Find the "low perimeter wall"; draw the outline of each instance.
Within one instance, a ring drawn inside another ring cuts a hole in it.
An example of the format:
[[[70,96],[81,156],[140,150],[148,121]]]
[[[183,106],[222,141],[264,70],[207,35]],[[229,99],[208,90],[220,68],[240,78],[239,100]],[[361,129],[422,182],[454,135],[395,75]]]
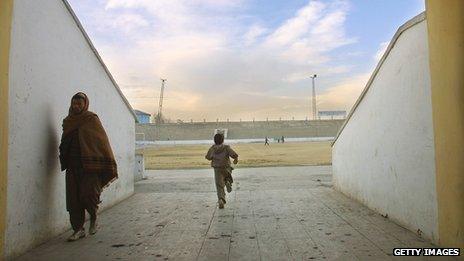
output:
[[[261,139],[267,136],[271,138],[284,136],[289,138],[310,137],[334,137],[342,125],[345,120],[318,120],[316,121],[267,121],[245,122],[217,122],[195,123],[167,124],[156,125],[154,124],[137,124],[136,128],[137,136],[137,140],[157,141],[158,140],[209,140],[213,137],[215,129],[227,129],[227,139]]]
[[[435,242],[438,238],[437,198],[435,180],[434,141],[432,120],[431,89],[426,22],[423,14],[416,17],[401,27],[390,44],[389,48],[377,67],[366,88],[350,114],[346,123],[333,145],[333,177],[335,188],[358,200],[407,228]]]

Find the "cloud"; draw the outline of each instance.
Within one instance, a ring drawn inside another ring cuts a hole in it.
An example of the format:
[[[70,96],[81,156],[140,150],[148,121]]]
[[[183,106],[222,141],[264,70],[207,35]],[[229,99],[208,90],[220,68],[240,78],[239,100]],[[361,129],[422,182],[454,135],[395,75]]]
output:
[[[245,45],[248,46],[252,45],[252,44],[256,43],[256,42],[260,36],[263,36],[266,32],[267,34],[268,30],[262,26],[258,25],[254,25],[250,27],[244,36],[244,38],[243,40]]]
[[[380,61],[382,57],[386,51],[388,47],[389,43],[390,42],[382,42],[381,44],[380,42],[379,48],[375,55],[374,54],[374,58],[376,62]]]
[[[326,91],[318,95],[318,108],[321,110],[334,110],[343,109],[349,112],[360,95],[366,84],[371,74],[369,73],[365,73],[363,74],[359,74],[336,85],[332,87]]]
[[[321,17],[326,5],[321,2],[314,1],[297,11],[295,16],[289,19],[269,36],[267,40],[269,45],[284,46],[289,45],[297,41],[302,37],[305,37],[309,30],[312,24],[314,23]]]
[[[266,46],[273,50],[281,51],[282,58],[304,64],[321,64],[329,62],[330,58],[327,54],[331,51],[339,47],[356,42],[356,38],[350,38],[345,35],[344,23],[349,9],[347,3],[343,1],[336,1],[329,4],[316,1],[312,1],[296,13],[295,17],[289,19],[266,39]]]
[[[353,66],[345,65],[335,65],[333,66],[322,66],[318,68],[317,72],[321,75],[322,75],[327,78],[338,75],[347,73],[351,71],[352,67]],[[304,70],[305,71],[300,71],[292,73],[286,76],[286,77],[282,80],[290,83],[294,83],[309,79],[309,78],[312,74],[308,73],[308,71]]]
[[[248,13],[247,2],[242,0],[200,0],[196,1],[180,0],[104,0],[93,20],[100,26],[96,35],[98,48],[111,71],[134,107],[149,112],[157,111],[160,77],[168,79],[165,95],[165,115],[170,118],[197,119],[233,118],[286,117],[290,114],[303,119],[309,110],[306,75],[317,72],[327,78],[339,79],[352,70],[352,65],[333,63],[336,49],[356,42],[356,37],[346,36],[345,21],[350,8],[346,1],[309,1],[276,26]],[[344,106],[335,96],[326,94],[322,104]],[[113,34],[121,30],[121,35]]]
[[[116,16],[111,19],[107,19],[105,25],[101,26],[102,30],[106,30],[106,29],[110,28],[114,30],[121,30],[126,34],[130,33],[135,30],[144,27],[148,27],[149,23],[143,16],[135,14],[127,13],[129,14],[121,14]]]
[[[210,24],[210,22],[218,22],[221,18],[221,14],[226,10],[237,8],[243,2],[240,0],[199,0],[195,1],[183,0],[159,0],[155,1],[151,0],[108,0],[104,8],[109,11],[125,11],[129,10],[148,14],[154,23],[157,33],[171,35],[179,32],[196,31],[198,32],[200,28],[206,29],[210,29],[212,25],[219,25],[221,24]]]

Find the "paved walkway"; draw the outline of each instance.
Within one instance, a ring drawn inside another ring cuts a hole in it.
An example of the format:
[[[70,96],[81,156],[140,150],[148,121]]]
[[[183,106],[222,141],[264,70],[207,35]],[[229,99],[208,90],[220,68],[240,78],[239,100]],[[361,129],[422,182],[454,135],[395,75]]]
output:
[[[428,243],[358,203],[333,190],[331,186],[331,166],[297,167],[238,169],[234,173],[234,191],[229,195],[225,210],[217,209],[212,170],[149,171],[149,179],[136,184],[136,194],[120,204],[102,213],[99,220],[101,229],[97,234],[73,243],[64,242],[69,232],[31,251],[19,259],[24,260],[112,260],[116,259],[135,260],[311,260],[316,259],[335,260],[390,260],[393,247],[431,247]]]

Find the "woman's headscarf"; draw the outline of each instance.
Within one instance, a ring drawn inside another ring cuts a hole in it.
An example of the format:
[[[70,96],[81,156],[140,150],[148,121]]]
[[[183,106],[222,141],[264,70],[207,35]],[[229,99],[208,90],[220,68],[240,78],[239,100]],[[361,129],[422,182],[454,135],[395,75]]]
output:
[[[72,97],[70,106],[68,116],[74,115],[73,111],[72,110],[72,101],[75,99],[83,99],[85,104],[82,112],[81,113],[88,111],[89,105],[89,100],[86,94],[82,92],[78,92]]]
[[[67,136],[71,133],[76,130],[84,123],[89,120],[90,117],[95,116],[95,114],[91,112],[88,111],[89,105],[89,100],[86,94],[82,92],[78,92],[72,97],[70,105],[68,112],[68,116],[63,120],[63,137]],[[83,109],[81,113],[75,115],[72,109],[72,101],[75,99],[83,99],[85,104]]]

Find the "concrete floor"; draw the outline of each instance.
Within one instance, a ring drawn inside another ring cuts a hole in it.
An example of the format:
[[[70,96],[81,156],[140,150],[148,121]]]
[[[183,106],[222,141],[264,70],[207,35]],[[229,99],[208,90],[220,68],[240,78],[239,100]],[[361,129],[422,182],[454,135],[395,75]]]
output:
[[[234,191],[229,195],[225,210],[219,210],[216,206],[216,197],[212,170],[177,170],[148,172],[149,179],[136,184],[136,192],[134,196],[101,214],[99,220],[100,230],[97,234],[72,243],[65,242],[68,232],[25,254],[19,260],[112,260],[116,259],[135,260],[311,260],[316,259],[335,260],[392,260],[392,249],[396,247],[433,247],[429,243],[360,204],[333,190],[331,186],[331,166],[293,167],[238,169],[234,172]]]

